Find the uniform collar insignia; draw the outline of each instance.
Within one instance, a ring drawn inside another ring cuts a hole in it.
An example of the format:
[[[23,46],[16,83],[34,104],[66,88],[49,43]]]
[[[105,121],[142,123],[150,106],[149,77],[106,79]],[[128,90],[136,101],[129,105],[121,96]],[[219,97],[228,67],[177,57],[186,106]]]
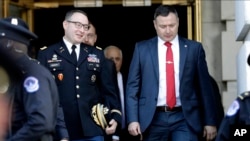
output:
[[[61,54],[63,52],[66,50],[62,47],[59,48]]]
[[[88,53],[88,48],[86,47],[84,47],[84,51]]]

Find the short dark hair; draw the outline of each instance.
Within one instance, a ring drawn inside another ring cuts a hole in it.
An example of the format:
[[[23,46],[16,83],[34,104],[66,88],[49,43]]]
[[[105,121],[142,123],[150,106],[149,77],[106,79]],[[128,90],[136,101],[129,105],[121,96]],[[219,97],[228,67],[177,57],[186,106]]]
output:
[[[86,16],[87,17],[88,17],[87,13],[81,10],[75,9],[74,10],[68,11],[65,16],[65,20],[70,20],[71,16],[75,13],[80,13]]]
[[[175,17],[178,17],[178,14],[176,10],[173,6],[165,5],[160,5],[155,11],[154,16],[154,20],[159,16],[167,16],[171,13],[173,13],[177,16]]]

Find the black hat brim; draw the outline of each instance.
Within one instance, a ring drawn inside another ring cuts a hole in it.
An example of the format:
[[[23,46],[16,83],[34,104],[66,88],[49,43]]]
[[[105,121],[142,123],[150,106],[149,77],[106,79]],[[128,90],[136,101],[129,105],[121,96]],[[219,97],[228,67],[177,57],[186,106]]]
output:
[[[2,37],[6,37],[23,43],[28,44],[29,44],[30,41],[38,38],[37,35],[36,35],[30,31],[26,28],[22,26],[18,26],[13,24],[9,24],[11,23],[4,20],[0,20],[0,36]]]

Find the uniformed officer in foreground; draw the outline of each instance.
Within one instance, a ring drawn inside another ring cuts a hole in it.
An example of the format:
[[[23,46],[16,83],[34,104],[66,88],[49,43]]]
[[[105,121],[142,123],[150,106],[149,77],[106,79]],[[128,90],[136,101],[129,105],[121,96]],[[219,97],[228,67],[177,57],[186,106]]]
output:
[[[250,91],[246,91],[238,96],[233,102],[229,108],[220,126],[217,137],[216,136],[216,141],[233,141],[236,139],[233,139],[234,134],[234,130],[238,129],[239,127],[243,127],[247,125],[250,126]],[[248,57],[248,65],[250,65],[250,54]],[[245,139],[242,135],[241,140],[241,141],[245,141],[244,139]],[[248,127],[248,132],[250,131]],[[246,134],[250,134],[250,133],[248,133]],[[249,139],[250,138],[246,139],[249,140]]]
[[[37,37],[34,33],[30,32],[26,23],[22,19],[13,17],[6,18],[0,19],[0,41],[1,49],[9,56],[8,60],[16,65],[5,65],[6,69],[9,74],[10,81],[7,93],[9,97],[11,104],[11,121],[9,126],[10,128],[7,135],[6,140],[9,141],[51,141],[54,131],[56,122],[56,118],[58,102],[58,94],[56,85],[54,80],[50,72],[36,61],[30,58],[27,54],[28,47],[31,39],[36,39]],[[5,60],[0,60],[1,61],[7,61]]]

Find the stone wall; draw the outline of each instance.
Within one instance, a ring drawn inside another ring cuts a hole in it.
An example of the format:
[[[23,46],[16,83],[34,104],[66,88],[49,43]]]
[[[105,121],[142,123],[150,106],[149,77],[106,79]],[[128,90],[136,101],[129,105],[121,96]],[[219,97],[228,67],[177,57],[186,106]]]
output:
[[[221,92],[222,100],[225,111],[227,110],[229,106],[236,97],[237,95],[237,77],[236,73],[237,63],[237,55],[240,45],[241,47],[242,42],[237,42],[235,38],[235,2],[228,0],[212,1],[202,0],[202,42],[204,46],[206,53],[207,57],[206,57],[210,74],[214,77],[218,84]]]

